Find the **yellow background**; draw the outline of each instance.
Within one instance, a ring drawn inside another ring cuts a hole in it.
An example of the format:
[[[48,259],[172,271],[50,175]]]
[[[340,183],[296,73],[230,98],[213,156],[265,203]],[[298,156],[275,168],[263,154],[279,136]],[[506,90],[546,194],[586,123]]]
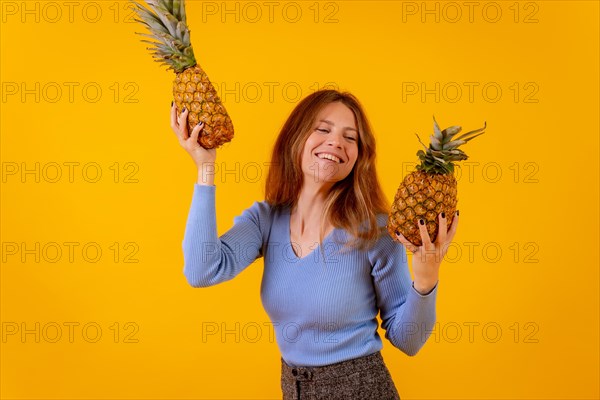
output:
[[[406,356],[385,340],[383,354],[403,399],[595,399],[599,398],[598,153],[598,1],[477,2],[471,22],[464,2],[458,2],[463,16],[456,17],[454,6],[444,2],[357,1],[276,3],[272,22],[263,3],[189,1],[187,11],[197,58],[216,85],[236,127],[236,139],[218,151],[218,163],[233,172],[216,178],[218,227],[222,234],[239,214],[262,196],[269,153],[278,130],[298,100],[293,90],[300,88],[302,97],[329,82],[356,95],[363,103],[377,135],[379,176],[390,201],[420,146],[414,132],[426,139],[432,130],[433,113],[443,127],[457,124],[470,131],[488,123],[487,133],[466,145],[474,173],[459,180],[461,223],[455,241],[463,255],[442,264],[437,306],[439,329],[415,358]],[[181,242],[197,171],[168,126],[172,75],[154,62],[135,33],[145,29],[126,20],[130,11],[124,1],[75,2],[72,16],[64,2],[2,1],[1,54],[2,235],[1,300],[1,397],[9,399],[256,399],[279,398],[279,352],[268,332],[268,318],[258,298],[263,262],[256,262],[234,280],[208,289],[192,289],[184,279]],[[38,242],[40,261],[12,250],[12,242],[33,249]],[[239,343],[234,334],[202,336],[207,326],[237,330]],[[80,250],[87,244],[90,258],[96,245],[104,251],[98,262],[87,262]],[[408,95],[405,90],[416,83],[441,95]],[[39,322],[40,337],[6,333],[15,327],[33,330]],[[95,337],[94,325],[102,330],[101,339],[91,344],[81,333],[87,323],[87,339]],[[21,168],[33,169],[39,163],[40,183],[32,173],[21,178]],[[71,263],[64,242],[78,243]],[[62,337],[52,344],[56,324],[62,327]],[[72,343],[68,340],[68,323],[76,324]],[[76,163],[72,183],[65,163]],[[53,183],[56,163],[62,168],[62,177]],[[98,168],[103,174],[96,184],[89,182]],[[302,13],[299,22],[290,21],[298,7]],[[422,18],[424,7],[440,10]],[[262,8],[262,17],[255,19],[255,4]],[[476,88],[469,100],[467,81]],[[234,11],[220,19],[225,6]],[[497,100],[493,89],[500,87],[502,94]],[[58,258],[53,242],[64,251]],[[264,328],[255,342],[257,325]],[[493,23],[498,8],[503,14]],[[103,93],[94,100],[97,86]],[[72,102],[67,88],[74,87]]]

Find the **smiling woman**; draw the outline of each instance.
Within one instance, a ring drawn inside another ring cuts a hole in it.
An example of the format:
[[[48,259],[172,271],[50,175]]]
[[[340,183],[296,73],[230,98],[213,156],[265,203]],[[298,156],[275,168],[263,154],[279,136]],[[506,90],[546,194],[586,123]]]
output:
[[[216,187],[212,176],[205,171],[213,171],[217,152],[200,147],[196,140],[203,126],[197,125],[188,136],[185,110],[180,114],[172,107],[171,122],[181,144],[192,157],[198,168],[199,178],[195,186],[183,241],[184,274],[192,287],[212,286],[234,278],[259,257],[265,257],[261,288],[261,301],[275,328],[276,338],[281,354],[281,386],[284,399],[398,399],[399,395],[380,353],[383,344],[378,332],[378,312],[388,340],[407,355],[415,355],[427,340],[434,326],[439,261],[413,262],[415,281],[411,280],[404,246],[387,234],[385,225],[389,208],[378,181],[375,165],[375,138],[359,101],[350,93],[333,90],[321,90],[306,97],[294,108],[277,137],[266,182],[265,201],[255,203],[234,220],[234,226],[221,236],[217,235],[215,208]],[[425,229],[419,226],[425,244],[431,245]],[[454,236],[458,217],[448,234],[449,241]],[[440,216],[440,226],[445,229],[445,220]],[[235,254],[241,248],[244,254]]]
[[[377,214],[387,214],[390,210],[377,178],[375,163],[375,140],[370,126],[361,105],[353,95],[332,90],[322,90],[308,96],[297,105],[282,128],[272,152],[272,164],[277,168],[271,168],[267,177],[265,195],[266,201],[274,207],[288,207],[292,209],[292,233],[301,235],[295,243],[307,241],[314,244],[315,227],[320,227],[317,237],[320,243],[332,226],[343,228],[353,235],[353,245],[364,248],[380,234],[376,219]],[[302,216],[297,227],[298,210],[309,210],[311,215]],[[367,229],[359,230],[364,223]]]

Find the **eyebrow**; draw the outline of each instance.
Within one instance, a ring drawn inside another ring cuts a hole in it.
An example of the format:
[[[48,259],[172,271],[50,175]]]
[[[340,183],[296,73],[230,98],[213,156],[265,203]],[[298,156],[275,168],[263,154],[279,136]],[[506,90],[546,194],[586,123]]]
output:
[[[319,120],[319,122],[324,122],[330,125],[335,125],[332,121],[326,120]],[[344,127],[344,130],[348,130],[353,131],[357,133],[358,133],[356,129],[351,127]]]

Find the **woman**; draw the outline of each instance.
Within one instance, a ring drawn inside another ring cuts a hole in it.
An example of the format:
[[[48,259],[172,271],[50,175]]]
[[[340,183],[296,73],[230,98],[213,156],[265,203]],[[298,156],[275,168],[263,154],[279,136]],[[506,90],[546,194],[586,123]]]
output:
[[[427,340],[435,322],[435,303],[440,263],[456,231],[458,216],[448,231],[445,215],[439,215],[440,232],[435,242],[431,242],[425,226],[419,224],[423,245],[417,248],[400,235],[395,242],[385,231],[388,206],[377,178],[375,163],[375,140],[363,109],[353,94],[331,90],[321,90],[306,97],[296,106],[279,133],[272,155],[272,165],[267,176],[265,201],[255,203],[234,220],[234,226],[219,238],[216,234],[214,167],[217,152],[203,148],[196,143],[203,126],[197,126],[187,134],[187,110],[171,109],[171,125],[184,149],[190,154],[199,171],[183,240],[184,274],[192,287],[211,286],[233,278],[259,257],[264,257],[264,269],[261,287],[261,300],[275,328],[277,342],[281,352],[281,386],[284,399],[399,399],[399,395],[381,355],[382,341],[377,332],[378,325],[376,317],[379,311],[386,338],[407,355],[415,355]],[[414,280],[410,276],[404,246],[414,253],[412,265]]]

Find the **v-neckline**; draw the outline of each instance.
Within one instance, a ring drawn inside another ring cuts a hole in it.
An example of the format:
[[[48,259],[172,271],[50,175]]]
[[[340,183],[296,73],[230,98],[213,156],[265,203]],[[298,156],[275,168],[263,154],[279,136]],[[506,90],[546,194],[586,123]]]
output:
[[[284,216],[286,223],[287,241],[287,245],[291,248],[292,255],[295,261],[300,261],[308,258],[321,248],[321,244],[317,244],[317,246],[303,257],[299,257],[294,250],[293,244],[291,238],[291,209],[288,207]],[[326,244],[324,243],[327,242],[337,229],[334,227],[324,238],[322,244]]]

